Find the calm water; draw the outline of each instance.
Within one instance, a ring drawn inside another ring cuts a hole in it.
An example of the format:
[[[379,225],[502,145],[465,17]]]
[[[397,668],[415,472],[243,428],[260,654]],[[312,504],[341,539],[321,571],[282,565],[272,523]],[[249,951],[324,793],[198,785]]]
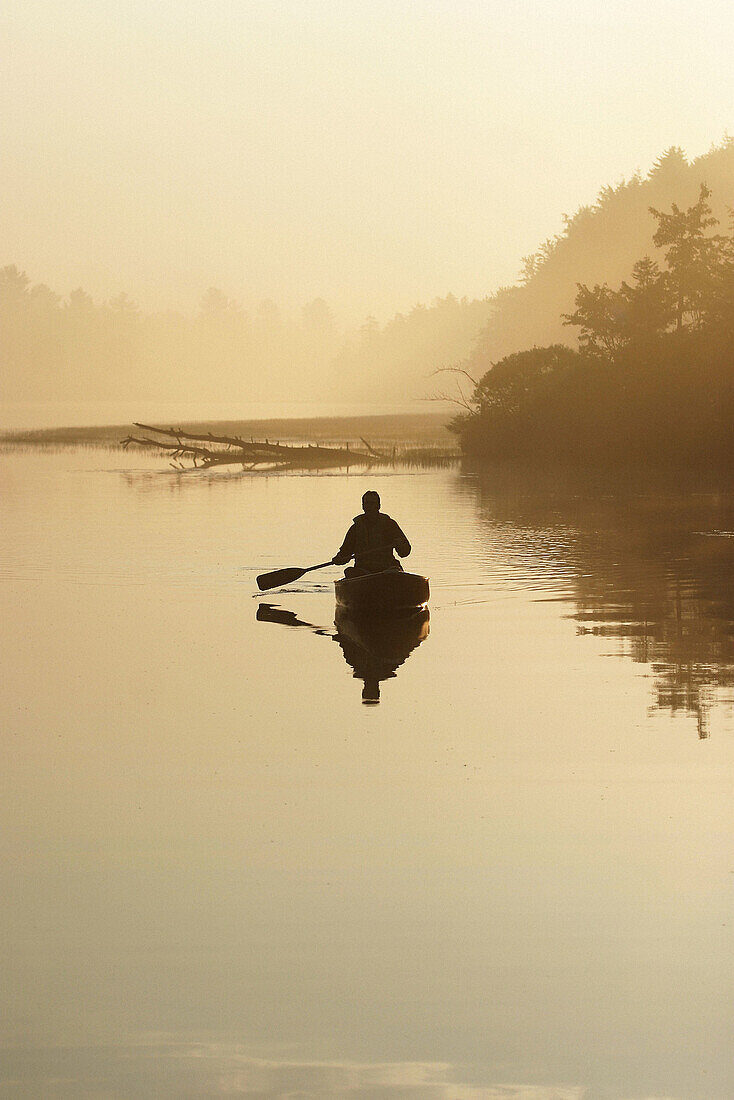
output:
[[[734,757],[734,493],[710,484],[616,482],[507,471],[480,476],[466,471],[255,477],[226,473],[175,475],[154,457],[81,452],[0,454],[0,647],[2,905],[0,944],[4,1005],[0,1026],[0,1095],[27,1097],[338,1097],[437,1100],[728,1100],[734,1095],[732,1064],[732,781]],[[334,553],[368,486],[375,486],[414,544],[411,566],[432,578],[430,625],[381,637],[334,627],[333,568],[268,597],[254,598],[254,576],[267,568],[320,561]],[[380,705],[361,704],[364,678],[379,681]]]

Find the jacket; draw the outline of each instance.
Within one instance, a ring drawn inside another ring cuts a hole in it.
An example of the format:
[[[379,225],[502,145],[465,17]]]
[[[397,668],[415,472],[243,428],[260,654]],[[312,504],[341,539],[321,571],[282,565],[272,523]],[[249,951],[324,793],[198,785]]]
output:
[[[356,567],[371,572],[377,572],[399,565],[393,554],[394,549],[402,558],[411,553],[411,545],[395,520],[381,512],[371,517],[364,513],[355,517],[334,560],[334,564],[344,564],[354,557]]]

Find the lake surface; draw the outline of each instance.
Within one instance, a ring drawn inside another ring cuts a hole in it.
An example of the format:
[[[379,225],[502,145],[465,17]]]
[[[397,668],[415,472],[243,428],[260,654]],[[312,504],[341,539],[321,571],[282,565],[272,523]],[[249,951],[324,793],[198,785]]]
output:
[[[544,471],[450,469],[254,476],[228,471],[175,474],[159,458],[102,451],[6,452],[0,455],[1,832],[2,859],[0,1095],[15,1097],[352,1097],[356,1100],[729,1100],[734,1094],[732,1059],[734,680],[734,492],[706,479],[603,478]],[[333,568],[258,599],[255,574],[281,565],[310,565],[335,553],[367,487],[375,487],[414,545],[409,566],[431,577],[430,623],[380,638],[334,627]],[[379,706],[361,703],[366,678],[379,686]]]

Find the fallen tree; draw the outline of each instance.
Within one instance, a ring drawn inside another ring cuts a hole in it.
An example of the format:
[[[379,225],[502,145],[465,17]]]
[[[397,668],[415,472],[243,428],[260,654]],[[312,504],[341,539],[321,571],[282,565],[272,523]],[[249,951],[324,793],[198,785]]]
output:
[[[195,434],[179,428],[163,428],[136,422],[133,426],[154,435],[141,437],[130,434],[120,441],[124,449],[134,445],[156,450],[169,458],[171,467],[178,470],[205,469],[223,465],[242,465],[245,469],[268,468],[303,468],[327,466],[365,465],[385,458],[364,441],[368,450],[364,452],[350,449],[309,444],[304,446],[249,440],[236,436],[219,436],[211,433]],[[192,466],[185,465],[185,459],[191,460]]]

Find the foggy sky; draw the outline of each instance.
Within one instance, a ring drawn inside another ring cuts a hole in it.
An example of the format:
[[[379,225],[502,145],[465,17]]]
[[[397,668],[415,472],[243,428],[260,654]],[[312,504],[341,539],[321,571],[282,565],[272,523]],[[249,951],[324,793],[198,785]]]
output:
[[[374,313],[381,318],[446,292],[481,297],[516,279],[522,257],[561,227],[561,216],[592,200],[601,186],[643,169],[671,143],[695,157],[721,138],[734,121],[734,11],[729,2],[555,0],[498,3],[493,0],[225,0],[96,1],[6,0],[0,12],[2,42],[0,263],[15,263],[63,294],[79,284],[99,299],[127,290],[144,309],[192,308],[212,284],[251,307],[269,297],[290,309],[321,295],[347,320]]]

